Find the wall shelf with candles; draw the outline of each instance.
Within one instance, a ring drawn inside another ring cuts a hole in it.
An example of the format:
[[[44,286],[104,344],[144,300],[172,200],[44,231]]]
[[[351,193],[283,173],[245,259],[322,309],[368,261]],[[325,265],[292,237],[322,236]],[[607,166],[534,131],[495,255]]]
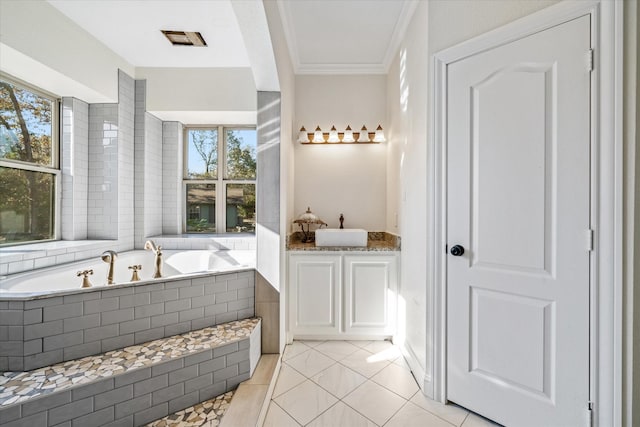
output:
[[[379,125],[375,132],[369,132],[364,125],[359,132],[354,132],[348,125],[344,132],[338,132],[334,125],[328,133],[322,131],[318,125],[314,132],[308,132],[303,125],[299,131],[298,142],[305,145],[332,144],[377,144],[386,141],[382,127]]]

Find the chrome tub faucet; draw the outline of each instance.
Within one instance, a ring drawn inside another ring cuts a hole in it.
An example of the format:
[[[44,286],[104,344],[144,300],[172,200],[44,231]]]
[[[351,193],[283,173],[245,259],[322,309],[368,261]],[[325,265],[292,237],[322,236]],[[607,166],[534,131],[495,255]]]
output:
[[[154,273],[153,278],[162,278],[162,257],[161,246],[157,246],[152,240],[147,240],[144,246],[144,250],[151,250],[155,255],[155,269]]]

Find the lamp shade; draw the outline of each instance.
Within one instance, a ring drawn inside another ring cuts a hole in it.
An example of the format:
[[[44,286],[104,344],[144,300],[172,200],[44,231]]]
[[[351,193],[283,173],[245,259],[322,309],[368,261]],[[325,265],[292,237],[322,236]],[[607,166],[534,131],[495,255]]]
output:
[[[373,141],[376,142],[385,142],[386,139],[385,138],[384,132],[381,126],[380,124],[376,129]]]
[[[370,142],[370,140],[368,132],[364,124],[360,132],[357,142]]]
[[[342,142],[349,143],[355,142],[354,135],[353,137],[353,132],[350,126],[347,126],[347,127],[343,135],[343,137]]]
[[[314,132],[313,142],[316,143],[320,143],[325,142],[322,132],[321,128],[318,126],[317,126]]]
[[[331,143],[335,143],[340,142],[340,141],[337,130],[336,129],[333,125],[329,133],[329,137],[327,142]]]
[[[308,134],[304,126],[302,126],[299,132],[298,138],[298,142],[305,143],[309,143],[310,141],[308,137]]]

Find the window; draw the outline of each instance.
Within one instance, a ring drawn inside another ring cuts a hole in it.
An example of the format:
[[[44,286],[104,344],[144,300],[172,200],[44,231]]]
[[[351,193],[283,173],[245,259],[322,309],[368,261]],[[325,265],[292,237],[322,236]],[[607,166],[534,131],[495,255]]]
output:
[[[256,130],[251,128],[213,126],[209,127],[187,127],[185,131],[186,151],[184,173],[186,208],[185,232],[192,233],[255,232],[256,146]]]
[[[0,75],[0,245],[9,245],[36,241],[51,240],[56,237],[55,227],[56,193],[59,177],[58,163],[57,130],[59,107],[56,98]]]

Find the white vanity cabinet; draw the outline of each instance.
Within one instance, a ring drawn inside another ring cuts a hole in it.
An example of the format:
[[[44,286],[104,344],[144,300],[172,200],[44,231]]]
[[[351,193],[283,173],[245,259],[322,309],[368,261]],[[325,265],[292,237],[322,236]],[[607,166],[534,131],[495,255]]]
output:
[[[289,281],[290,285],[289,306],[289,311],[291,330],[294,334],[315,335],[331,335],[340,333],[340,302],[342,267],[341,257],[337,255],[290,255],[289,264]]]
[[[346,339],[363,337],[381,337],[392,336],[395,332],[397,277],[397,254],[392,252],[337,252],[320,251],[311,253],[289,253],[289,332],[290,338]]]

